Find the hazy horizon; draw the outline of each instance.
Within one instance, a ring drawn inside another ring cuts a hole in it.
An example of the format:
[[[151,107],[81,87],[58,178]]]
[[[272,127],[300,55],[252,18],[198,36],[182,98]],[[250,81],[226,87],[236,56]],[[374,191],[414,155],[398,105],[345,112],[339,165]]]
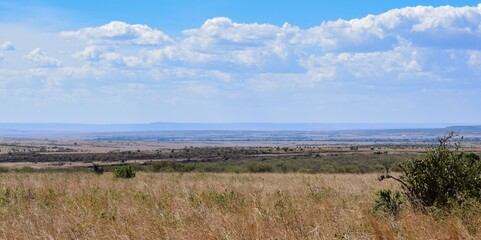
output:
[[[268,122],[260,123],[247,122],[241,123],[187,123],[165,122],[157,122],[153,123],[108,124],[86,124],[64,123],[0,123],[0,132],[22,131],[23,132],[40,132],[44,131],[49,132],[144,132],[167,131],[194,131],[198,130],[213,131],[331,131],[354,130],[398,130],[421,129],[443,129],[453,127],[479,127],[481,124],[437,123],[266,123]]]

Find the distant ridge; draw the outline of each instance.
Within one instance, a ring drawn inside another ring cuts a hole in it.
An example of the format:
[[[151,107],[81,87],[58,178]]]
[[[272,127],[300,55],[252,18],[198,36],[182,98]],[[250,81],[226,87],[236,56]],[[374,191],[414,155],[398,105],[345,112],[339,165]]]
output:
[[[473,126],[450,126],[446,127],[446,129],[451,130],[481,130],[481,125],[475,125]]]

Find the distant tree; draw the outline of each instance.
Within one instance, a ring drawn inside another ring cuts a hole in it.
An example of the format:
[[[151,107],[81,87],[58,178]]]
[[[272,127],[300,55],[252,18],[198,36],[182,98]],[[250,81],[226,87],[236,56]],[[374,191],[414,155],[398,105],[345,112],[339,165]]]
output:
[[[93,169],[96,174],[100,175],[104,173],[104,168],[102,166],[96,165],[98,164],[93,163]]]

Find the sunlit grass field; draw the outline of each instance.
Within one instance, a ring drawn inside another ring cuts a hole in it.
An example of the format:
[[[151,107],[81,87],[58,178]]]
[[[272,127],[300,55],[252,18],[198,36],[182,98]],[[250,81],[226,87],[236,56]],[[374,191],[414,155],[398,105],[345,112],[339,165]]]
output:
[[[138,172],[136,177],[131,179],[114,179],[111,172],[100,175],[85,172],[71,173],[0,173],[0,238],[7,239],[481,239],[481,209],[477,206],[445,212],[428,210],[423,212],[415,210],[406,203],[398,217],[386,216],[373,211],[376,190],[383,188],[398,189],[397,183],[388,181],[378,182],[375,174],[284,174],[267,173],[257,174],[197,173],[156,173]]]

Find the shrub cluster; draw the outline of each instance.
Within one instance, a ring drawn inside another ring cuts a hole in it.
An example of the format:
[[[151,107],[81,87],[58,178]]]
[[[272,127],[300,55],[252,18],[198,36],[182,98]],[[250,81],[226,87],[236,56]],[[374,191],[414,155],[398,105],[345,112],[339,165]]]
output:
[[[151,164],[153,171],[158,172],[190,172],[194,170],[195,170],[195,166],[191,165],[184,164],[176,161],[157,161],[159,162],[154,162]]]
[[[114,177],[117,178],[132,178],[136,176],[135,172],[132,168],[131,166],[118,166],[120,167],[116,167],[114,171]]]
[[[433,206],[443,208],[471,199],[481,202],[481,162],[478,155],[471,153],[465,153],[460,150],[460,142],[455,143],[453,148],[449,145],[449,141],[454,135],[454,133],[450,133],[439,139],[439,146],[431,150],[422,157],[409,160],[401,164],[402,175],[398,178],[387,174],[380,176],[379,180],[390,178],[396,180],[401,184],[405,194],[409,201],[415,205],[427,207]]]
[[[254,173],[260,173],[273,172],[274,170],[273,166],[269,165],[271,164],[257,163],[252,163],[247,166],[248,171]]]
[[[401,193],[398,191],[394,191],[383,189],[382,189],[377,192],[377,198],[374,205],[374,210],[377,212],[390,215],[396,216],[399,214],[401,205],[402,203]]]

